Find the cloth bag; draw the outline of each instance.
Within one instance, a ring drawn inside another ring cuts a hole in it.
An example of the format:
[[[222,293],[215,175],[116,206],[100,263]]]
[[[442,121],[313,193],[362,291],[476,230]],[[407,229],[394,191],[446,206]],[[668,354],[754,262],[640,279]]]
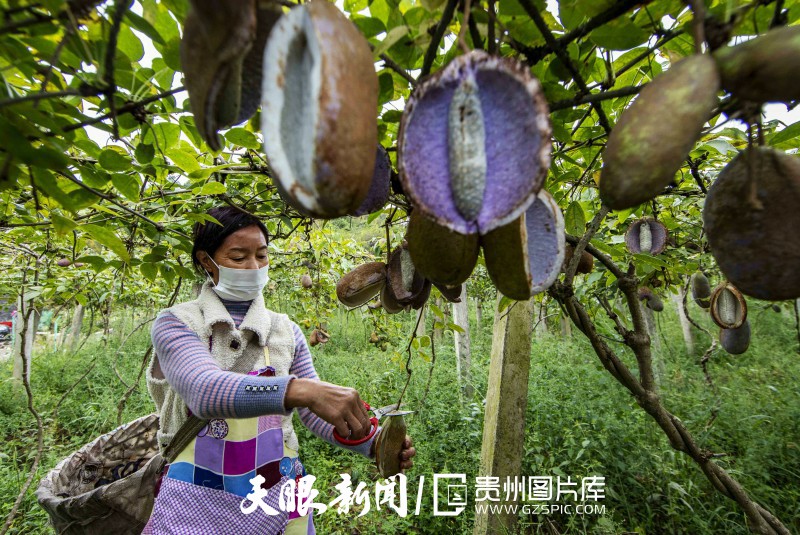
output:
[[[38,502],[48,513],[56,533],[66,535],[117,535],[140,534],[148,521],[153,508],[157,483],[163,470],[208,422],[192,415],[181,428],[161,455],[156,438],[159,422],[158,414],[151,414],[127,423],[85,445],[62,461],[41,480],[36,492]]]

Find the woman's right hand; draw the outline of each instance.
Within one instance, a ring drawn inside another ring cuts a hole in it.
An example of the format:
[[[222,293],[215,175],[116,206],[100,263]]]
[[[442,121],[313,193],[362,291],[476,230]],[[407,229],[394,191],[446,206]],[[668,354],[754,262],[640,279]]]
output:
[[[287,387],[284,404],[287,409],[299,407],[306,407],[323,420],[333,425],[340,436],[354,440],[358,440],[366,436],[372,430],[369,415],[357,391],[352,388],[340,386],[322,381],[301,378],[297,378],[290,381]]]

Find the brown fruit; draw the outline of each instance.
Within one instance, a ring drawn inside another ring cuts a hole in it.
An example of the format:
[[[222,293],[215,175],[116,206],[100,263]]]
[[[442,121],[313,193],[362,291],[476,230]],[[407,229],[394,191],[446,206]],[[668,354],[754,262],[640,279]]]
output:
[[[518,220],[490,232],[481,238],[486,266],[489,276],[497,288],[503,295],[516,300],[526,300],[548,288],[557,278],[563,263],[565,248],[564,220],[560,209],[553,198],[545,190],[541,190],[526,212]]]
[[[454,232],[438,224],[417,210],[410,212],[406,238],[409,253],[414,264],[424,277],[439,285],[458,286],[467,280],[476,265],[479,253],[479,238],[477,234],[466,235]]]
[[[420,294],[426,290],[426,280],[416,268],[413,262],[406,243],[399,246],[390,255],[386,270],[387,276],[387,286],[390,287],[392,296],[396,299],[399,304],[406,305],[417,302],[416,300]],[[430,285],[428,281],[427,293],[430,293]]]
[[[60,267],[67,267],[71,265],[72,263],[69,259],[65,258],[61,258],[55,263]]]
[[[290,203],[300,210],[319,218],[333,218],[352,213],[364,200],[372,183],[377,145],[377,113],[378,81],[369,44],[353,23],[349,21],[335,5],[324,0],[314,0],[294,8],[281,18],[271,32],[265,52],[261,118],[265,150],[271,167]]]
[[[337,284],[336,289],[337,296],[340,301],[347,306],[352,307],[357,307],[362,305],[371,299],[380,292],[386,281],[386,271],[384,262],[371,262],[357,267],[342,277]]]
[[[703,211],[704,226],[712,253],[724,275],[743,293],[760,299],[771,300],[786,300],[800,297],[800,235],[800,223],[800,158],[770,148],[756,147],[745,151],[732,160],[720,173],[708,192]]]
[[[401,472],[400,463],[401,463],[400,454],[407,432],[407,426],[403,414],[395,415],[391,413],[386,416],[381,431],[376,440],[375,450],[376,452],[376,462],[379,471],[382,477],[387,478],[391,477]]]
[[[585,249],[582,253],[580,260],[577,267],[576,273],[581,274],[590,274],[593,270],[593,265],[594,257],[588,252]],[[574,246],[568,242],[565,247],[565,251],[564,260],[562,266],[562,272],[565,272],[571,261],[574,253]]]
[[[307,274],[303,274],[300,280],[302,286],[306,289],[310,289],[313,285],[313,281],[310,275]]]
[[[755,102],[778,101],[787,102],[800,99],[800,85],[797,81],[797,74],[800,70],[800,26],[788,26],[770,30],[765,34],[737,45],[720,48],[713,54],[718,64],[723,87],[737,97]]]

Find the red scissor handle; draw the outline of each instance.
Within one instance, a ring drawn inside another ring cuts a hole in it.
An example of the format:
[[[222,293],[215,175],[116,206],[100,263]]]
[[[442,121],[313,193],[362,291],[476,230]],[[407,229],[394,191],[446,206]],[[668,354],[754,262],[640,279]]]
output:
[[[354,440],[343,437],[334,428],[333,435],[336,440],[342,444],[350,446],[354,446],[362,444],[370,440],[374,436],[378,429],[379,425],[379,421],[377,417],[373,417],[370,419],[371,425],[371,429],[368,435],[358,440]],[[371,410],[370,405],[362,400],[363,405],[367,411]]]

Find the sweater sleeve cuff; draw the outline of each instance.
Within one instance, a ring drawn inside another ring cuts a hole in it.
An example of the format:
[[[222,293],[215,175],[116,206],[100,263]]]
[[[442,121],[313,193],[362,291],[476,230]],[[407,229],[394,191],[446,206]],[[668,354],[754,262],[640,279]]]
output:
[[[234,404],[237,417],[243,418],[270,414],[279,415],[289,415],[293,411],[285,408],[284,403],[287,387],[290,381],[297,377],[293,375],[288,376],[272,377],[247,376],[240,382],[235,395]]]

